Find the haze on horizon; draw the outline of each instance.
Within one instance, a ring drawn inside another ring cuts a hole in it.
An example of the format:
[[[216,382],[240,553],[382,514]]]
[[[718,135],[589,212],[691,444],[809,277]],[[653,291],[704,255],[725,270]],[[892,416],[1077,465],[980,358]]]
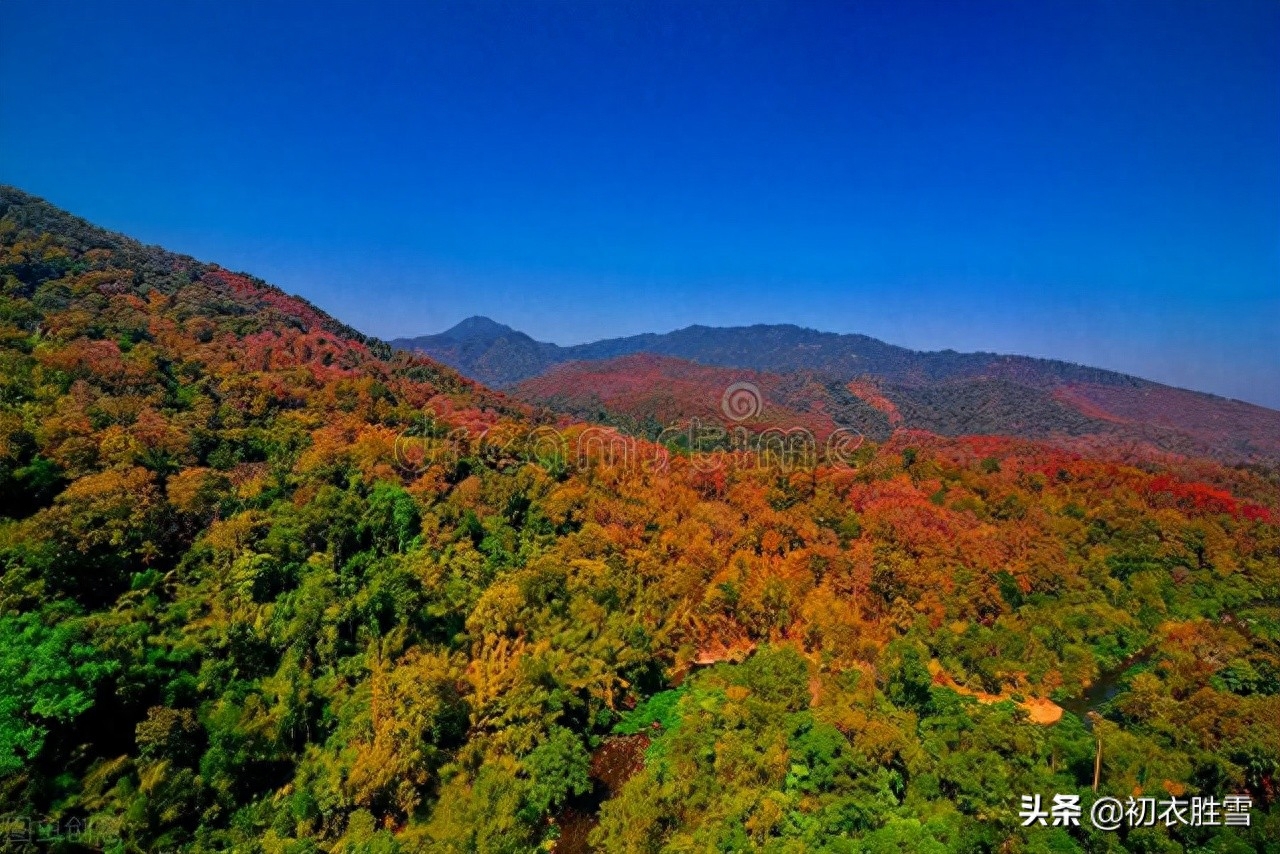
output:
[[[101,225],[266,279],[383,338],[436,333],[471,315],[486,315],[539,339],[565,344],[686,327],[789,323],[834,332],[857,332],[914,349],[1007,352],[1075,361],[1280,408],[1280,11],[1276,2],[816,3],[434,3],[429,5],[83,4],[13,0],[0,13],[0,178]]]

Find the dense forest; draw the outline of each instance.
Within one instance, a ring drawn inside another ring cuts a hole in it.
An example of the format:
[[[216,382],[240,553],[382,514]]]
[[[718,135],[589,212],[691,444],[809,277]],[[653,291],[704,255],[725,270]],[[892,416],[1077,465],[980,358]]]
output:
[[[926,852],[1277,851],[1280,844],[1280,474],[1269,468],[1099,449],[1090,455],[1026,439],[942,436],[905,429],[859,448],[852,465],[789,469],[733,463],[708,468],[676,448],[662,468],[600,456],[568,461],[518,439],[549,418],[419,356],[396,353],[263,282],[102,231],[11,188],[0,201],[0,811],[20,827],[57,828],[44,842],[8,841],[13,850],[248,852]],[[1250,796],[1250,826],[1022,826],[1021,797],[1059,793],[1096,798]],[[413,428],[422,445],[507,430],[515,441],[473,443],[406,468],[396,439]],[[570,439],[584,426],[558,421]]]

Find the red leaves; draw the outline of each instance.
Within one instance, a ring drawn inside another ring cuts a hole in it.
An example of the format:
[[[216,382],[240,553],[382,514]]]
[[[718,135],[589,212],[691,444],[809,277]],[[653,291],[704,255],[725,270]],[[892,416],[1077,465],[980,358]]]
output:
[[[877,384],[873,381],[864,379],[849,382],[846,387],[851,393],[888,416],[891,426],[898,427],[903,421],[901,414],[895,404],[882,394]]]
[[[1173,506],[1182,511],[1195,514],[1227,514],[1239,519],[1262,522],[1274,522],[1277,518],[1275,511],[1253,502],[1239,500],[1227,490],[1202,483],[1181,481],[1170,474],[1161,474],[1151,479],[1144,490],[1153,506]]]
[[[34,355],[43,366],[70,374],[74,377],[111,383],[124,378],[125,368],[120,347],[116,342],[108,340],[90,340],[81,338],[60,347],[39,348]]]
[[[1235,498],[1227,491],[1198,483],[1184,483],[1177,480],[1171,475],[1165,474],[1152,478],[1145,490],[1148,496],[1159,501],[1162,497],[1171,498],[1175,506],[1181,509],[1199,513],[1224,513],[1236,515],[1238,506]]]

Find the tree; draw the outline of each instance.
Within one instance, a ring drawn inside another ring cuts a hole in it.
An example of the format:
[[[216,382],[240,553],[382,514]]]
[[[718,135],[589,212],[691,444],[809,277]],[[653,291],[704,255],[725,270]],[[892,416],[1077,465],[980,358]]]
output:
[[[589,776],[591,758],[578,736],[570,730],[556,725],[544,742],[521,761],[532,782],[529,792],[529,806],[534,814],[541,815],[562,806],[570,796],[586,794],[591,788]]]
[[[38,613],[0,616],[0,777],[29,766],[39,755],[51,727],[70,724],[93,705],[97,684],[115,670],[114,663],[102,660],[93,647],[84,642],[85,633],[80,622],[64,613],[51,612],[47,616],[57,621],[53,626],[46,625]]]

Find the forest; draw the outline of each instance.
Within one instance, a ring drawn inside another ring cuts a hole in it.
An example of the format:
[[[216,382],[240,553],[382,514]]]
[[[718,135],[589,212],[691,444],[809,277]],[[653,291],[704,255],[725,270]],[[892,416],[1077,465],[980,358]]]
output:
[[[14,851],[353,852],[1247,852],[1280,851],[1280,471],[1126,447],[1088,449],[1039,440],[897,430],[859,448],[855,465],[784,470],[728,464],[710,471],[676,448],[662,469],[596,458],[572,465],[519,441],[481,445],[411,470],[397,462],[397,439],[431,412],[423,442],[552,424],[570,438],[587,425],[489,391],[425,357],[396,352],[262,281],[108,233],[12,188],[0,189],[0,810]],[[1023,796],[1100,798],[1249,796],[1249,826],[1023,826]]]

